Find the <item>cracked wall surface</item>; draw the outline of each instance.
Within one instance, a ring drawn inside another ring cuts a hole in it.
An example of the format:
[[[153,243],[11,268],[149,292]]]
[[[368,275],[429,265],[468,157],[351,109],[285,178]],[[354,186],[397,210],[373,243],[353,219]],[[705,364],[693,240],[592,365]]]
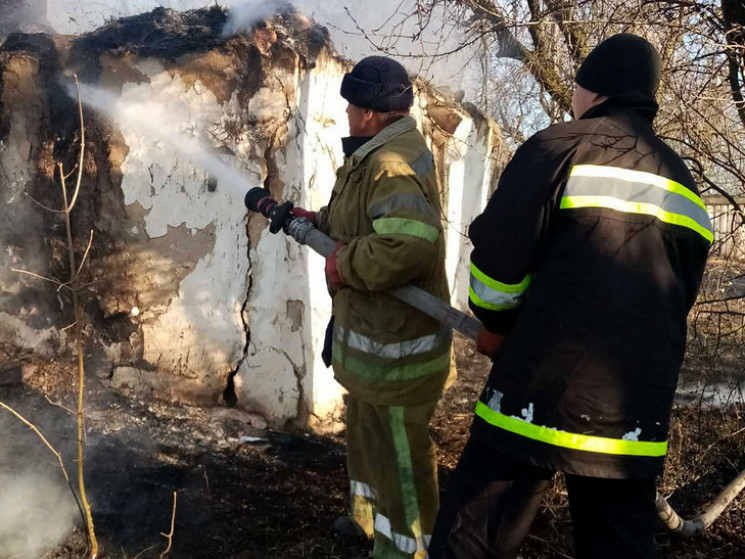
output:
[[[84,297],[93,353],[102,376],[110,377],[111,387],[141,396],[217,404],[222,396],[279,424],[291,421],[320,429],[341,414],[342,390],[319,357],[330,310],[321,257],[281,235],[270,235],[264,217],[246,214],[241,195],[215,180],[169,145],[134,128],[115,126],[93,111],[86,111],[89,129],[81,205],[72,218],[80,251],[92,229],[95,241],[83,275],[91,284]],[[30,202],[26,192],[49,204],[57,203],[51,165],[56,158],[73,165],[77,137],[74,104],[53,87],[61,76],[76,70],[84,81],[116,92],[125,102],[146,107],[153,122],[166,121],[181,133],[210,146],[223,162],[249,176],[245,189],[262,184],[275,196],[315,210],[328,200],[342,156],[340,138],[347,135],[346,104],[337,93],[348,63],[336,56],[324,30],[295,13],[281,14],[244,35],[222,40],[217,32],[226,13],[215,7],[183,14],[162,9],[112,23],[83,37],[19,36],[0,47],[0,173],[3,216],[21,216],[26,232],[19,238],[12,228],[0,227],[0,240],[7,248],[0,261],[0,349],[0,361],[37,359],[70,351],[63,327],[70,322],[70,301],[53,288],[9,272],[11,265],[44,274],[64,274],[63,234],[56,219]],[[413,112],[438,161],[446,212],[448,267],[454,305],[467,306],[467,225],[481,209],[503,161],[497,127],[472,107],[462,106],[433,89],[421,85]]]

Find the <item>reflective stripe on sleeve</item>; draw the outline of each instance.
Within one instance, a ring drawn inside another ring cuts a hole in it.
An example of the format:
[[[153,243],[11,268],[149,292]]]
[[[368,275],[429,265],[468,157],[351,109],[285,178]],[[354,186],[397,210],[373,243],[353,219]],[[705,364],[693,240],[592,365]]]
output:
[[[377,497],[377,493],[374,488],[369,485],[359,481],[351,480],[350,483],[350,493],[353,495],[360,496],[368,499],[375,500]]]
[[[530,439],[555,446],[582,451],[614,455],[661,457],[667,453],[667,441],[653,442],[610,438],[573,433],[543,426],[536,425],[515,417],[502,414],[480,401],[476,405],[475,414],[491,425]]]
[[[699,196],[689,189],[673,180],[649,173],[607,166],[579,165],[573,168],[560,204],[560,209],[597,208],[606,208],[626,213],[648,215],[666,223],[691,229],[706,239],[710,244],[713,240],[713,232],[710,218],[705,205]]]
[[[373,228],[375,232],[382,235],[393,234],[401,234],[419,237],[430,242],[436,242],[440,232],[438,228],[432,225],[423,222],[405,218],[387,217],[383,217],[373,221]]]
[[[471,271],[469,293],[469,298],[473,304],[484,309],[497,311],[515,308],[522,304],[531,281],[531,276],[527,275],[519,284],[507,284],[491,278],[477,268],[475,264],[471,261]]]

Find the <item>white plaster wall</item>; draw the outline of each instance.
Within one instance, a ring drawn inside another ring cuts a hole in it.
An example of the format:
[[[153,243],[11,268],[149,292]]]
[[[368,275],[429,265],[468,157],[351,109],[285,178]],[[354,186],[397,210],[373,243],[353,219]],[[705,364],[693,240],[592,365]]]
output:
[[[299,87],[298,105],[300,118],[296,121],[302,132],[301,141],[290,146],[300,151],[288,151],[288,157],[302,157],[304,171],[303,182],[307,187],[299,199],[302,206],[315,211],[328,202],[336,177],[335,170],[344,162],[340,139],[348,134],[346,103],[337,93],[346,68],[336,60],[324,58],[319,60],[314,71],[306,73]],[[304,388],[310,411],[320,417],[339,414],[341,407],[342,388],[334,381],[332,368],[326,368],[321,359],[321,354],[326,328],[331,312],[331,301],[326,287],[323,257],[306,248],[305,251],[309,289],[310,319],[306,322],[310,327],[306,356],[308,364],[312,364],[312,375],[305,375]]]
[[[241,314],[249,279],[247,239],[245,232],[245,211],[233,191],[218,188],[216,192],[206,191],[204,171],[185,159],[168,144],[124,126],[121,131],[130,150],[121,167],[123,178],[121,185],[126,206],[138,202],[147,212],[144,218],[145,233],[150,239],[165,235],[170,227],[186,226],[193,232],[214,226],[214,247],[180,283],[177,296],[148,308],[139,308],[144,338],[144,359],[162,368],[197,378],[208,374],[224,376],[237,366],[243,352],[245,334]],[[173,76],[154,60],[143,60],[137,68],[150,79],[150,83],[126,83],[122,89],[122,100],[127,103],[145,103],[157,107],[167,107],[169,122],[179,122],[181,132],[202,140],[209,138],[207,130],[221,118],[223,110],[213,94],[204,87],[187,88],[177,75]],[[254,173],[258,175],[257,163],[247,160],[243,164],[254,167]]]
[[[492,175],[496,171],[492,153],[492,134],[483,121],[480,125],[468,119],[467,134],[462,142],[461,157],[455,176],[451,167],[451,194],[455,199],[452,204],[459,207],[457,211],[452,212],[458,234],[452,236],[452,242],[448,248],[448,258],[457,261],[454,265],[454,273],[451,279],[451,300],[453,305],[463,310],[468,310],[470,271],[469,265],[472,245],[467,236],[467,231],[470,224],[483,210],[488,199]],[[456,136],[463,126],[463,122],[457,131]]]
[[[468,260],[468,255],[461,252],[462,240],[470,223],[463,214],[464,197],[471,195],[473,185],[466,182],[466,174],[471,171],[466,167],[466,157],[469,151],[468,141],[474,125],[472,120],[464,118],[458,126],[446,151],[445,162],[449,166],[448,179],[448,205],[446,209],[447,223],[446,248],[446,269],[451,292],[451,304],[459,306],[457,285],[459,277],[458,270],[463,267]]]

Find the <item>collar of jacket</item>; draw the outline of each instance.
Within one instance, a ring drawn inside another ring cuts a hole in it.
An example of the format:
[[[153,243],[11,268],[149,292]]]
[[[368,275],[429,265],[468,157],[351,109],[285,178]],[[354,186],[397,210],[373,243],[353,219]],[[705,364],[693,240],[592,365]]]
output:
[[[655,100],[647,93],[637,90],[633,90],[610,97],[602,103],[593,107],[588,110],[581,116],[580,120],[607,116],[616,113],[631,112],[639,115],[651,124],[656,116],[659,106]]]
[[[374,136],[350,136],[342,138],[342,145],[343,151],[345,158],[351,157],[351,155],[366,143],[371,140]]]
[[[416,122],[412,116],[406,116],[394,122],[385,128],[370,140],[356,150],[347,160],[350,170],[356,168],[371,152],[399,136],[416,128]]]

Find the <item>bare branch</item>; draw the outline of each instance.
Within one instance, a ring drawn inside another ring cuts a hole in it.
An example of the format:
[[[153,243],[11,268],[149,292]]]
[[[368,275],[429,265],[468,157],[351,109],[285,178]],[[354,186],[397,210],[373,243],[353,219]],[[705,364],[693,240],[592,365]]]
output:
[[[92,229],[90,232],[90,236],[88,244],[75,275],[77,278],[81,272],[87,258],[92,245],[94,233]]]
[[[70,409],[58,402],[53,401],[47,394],[45,394],[45,398],[49,404],[59,408],[72,415],[76,415],[76,412]]]
[[[78,170],[77,179],[73,197],[66,210],[68,213],[72,211],[77,201],[81,184],[83,172],[83,166],[85,147],[85,127],[83,114],[82,101],[80,94],[80,89],[77,74],[73,74],[77,92],[80,126],[80,149],[79,162],[77,166]]]
[[[49,212],[57,214],[61,214],[64,213],[64,210],[56,210],[45,205],[40,202],[34,198],[29,194],[25,192],[24,191],[24,195],[28,197],[32,202],[40,207],[45,210]]]
[[[177,493],[175,490],[173,493],[173,504],[170,531],[168,534],[162,533],[160,534],[167,539],[167,546],[165,550],[160,554],[159,559],[163,559],[167,556],[171,549],[174,532],[177,503]]]
[[[52,283],[59,286],[60,288],[66,285],[55,279],[47,277],[28,271],[14,268],[10,268],[11,271],[22,274],[26,275],[48,282]]]

